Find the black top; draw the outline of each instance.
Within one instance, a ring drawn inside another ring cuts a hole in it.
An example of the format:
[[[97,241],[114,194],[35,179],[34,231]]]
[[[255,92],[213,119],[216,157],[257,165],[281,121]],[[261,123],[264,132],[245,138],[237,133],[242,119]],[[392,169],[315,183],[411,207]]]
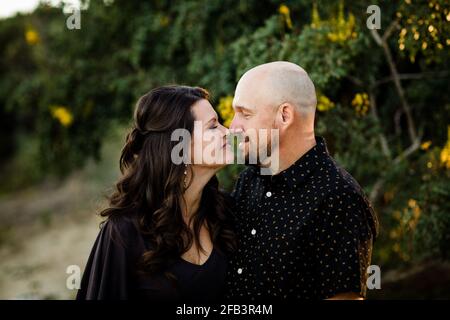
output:
[[[143,299],[155,301],[192,302],[214,302],[222,296],[226,270],[227,258],[215,247],[206,262],[200,266],[184,260],[180,257],[176,259],[167,270],[178,278],[175,284],[162,274],[151,276],[143,276],[138,273],[137,265],[142,255],[148,248],[148,242],[142,237],[135,222],[130,218],[122,218],[118,221],[107,220],[103,225],[97,237],[88,260],[77,296],[77,300],[131,299]]]
[[[242,172],[232,194],[236,203],[236,232],[240,243],[237,251],[230,259],[227,277],[226,298],[236,300],[313,299],[325,299],[344,292],[356,292],[364,296],[366,292],[366,269],[370,265],[372,244],[377,232],[378,225],[376,216],[358,184],[346,171],[339,167],[329,154],[324,139],[316,136],[317,144],[290,167],[275,176],[261,175],[258,167],[250,166]]]

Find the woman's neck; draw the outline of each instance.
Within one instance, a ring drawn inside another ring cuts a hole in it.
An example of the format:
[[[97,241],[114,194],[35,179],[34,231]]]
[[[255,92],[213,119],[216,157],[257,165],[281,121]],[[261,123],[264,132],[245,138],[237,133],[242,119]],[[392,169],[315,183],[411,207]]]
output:
[[[213,177],[217,171],[216,169],[201,167],[193,166],[192,168],[194,179],[192,178],[190,170],[187,170],[187,182],[189,185],[185,191],[183,195],[185,203],[182,202],[183,217],[187,223],[187,225],[193,215],[198,211],[201,201],[203,190],[205,186],[209,181]]]

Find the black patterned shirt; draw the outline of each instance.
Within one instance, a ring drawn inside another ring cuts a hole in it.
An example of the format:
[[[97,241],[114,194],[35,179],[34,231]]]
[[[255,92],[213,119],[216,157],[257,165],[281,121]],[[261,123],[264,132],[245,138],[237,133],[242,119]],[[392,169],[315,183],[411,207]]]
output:
[[[377,217],[359,185],[346,171],[339,167],[329,154],[324,139],[316,136],[317,144],[287,169],[276,175],[261,175],[258,166],[249,166],[241,174],[232,195],[235,201],[236,229],[240,247],[231,258],[228,269],[226,299],[242,301],[324,299],[345,292],[356,292],[365,297],[366,291],[367,268],[370,264],[373,241],[376,235],[378,227]]]

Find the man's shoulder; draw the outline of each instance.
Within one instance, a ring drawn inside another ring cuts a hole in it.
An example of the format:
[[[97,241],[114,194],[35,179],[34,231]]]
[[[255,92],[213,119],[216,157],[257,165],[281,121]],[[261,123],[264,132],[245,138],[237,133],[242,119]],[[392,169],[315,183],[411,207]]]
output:
[[[365,197],[364,191],[360,185],[357,181],[344,167],[337,163],[335,159],[330,156],[328,160],[329,164],[326,168],[325,174],[327,178],[329,185],[329,192],[340,195],[345,195],[349,194],[354,197]]]
[[[344,168],[340,166],[333,160],[336,165],[331,169],[333,172],[329,187],[327,191],[322,198],[319,205],[322,211],[333,212],[335,217],[352,219],[355,218],[360,221],[364,221],[372,231],[372,234],[376,236],[378,233],[378,220],[377,215],[369,199],[360,185]],[[322,215],[324,219],[328,216]]]

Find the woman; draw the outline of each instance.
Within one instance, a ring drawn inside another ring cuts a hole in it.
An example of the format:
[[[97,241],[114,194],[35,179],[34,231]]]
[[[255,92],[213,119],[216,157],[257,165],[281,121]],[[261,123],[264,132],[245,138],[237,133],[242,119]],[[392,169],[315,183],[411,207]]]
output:
[[[120,159],[121,178],[116,185],[117,189],[110,199],[110,206],[99,214],[106,219],[102,225],[86,266],[77,299],[149,299],[155,301],[213,302],[220,298],[226,272],[227,256],[235,247],[234,233],[230,227],[230,211],[224,195],[218,190],[217,171],[233,157],[230,146],[226,142],[227,129],[218,122],[217,115],[208,100],[208,93],[204,89],[184,86],[165,86],[153,90],[140,98],[135,109],[133,128],[128,135]],[[185,148],[181,150],[184,163],[180,163],[178,154],[174,151],[180,142],[173,140],[172,133],[181,128],[190,133],[191,141],[183,141]],[[212,151],[208,154],[216,161],[194,161],[194,155],[207,149]]]

